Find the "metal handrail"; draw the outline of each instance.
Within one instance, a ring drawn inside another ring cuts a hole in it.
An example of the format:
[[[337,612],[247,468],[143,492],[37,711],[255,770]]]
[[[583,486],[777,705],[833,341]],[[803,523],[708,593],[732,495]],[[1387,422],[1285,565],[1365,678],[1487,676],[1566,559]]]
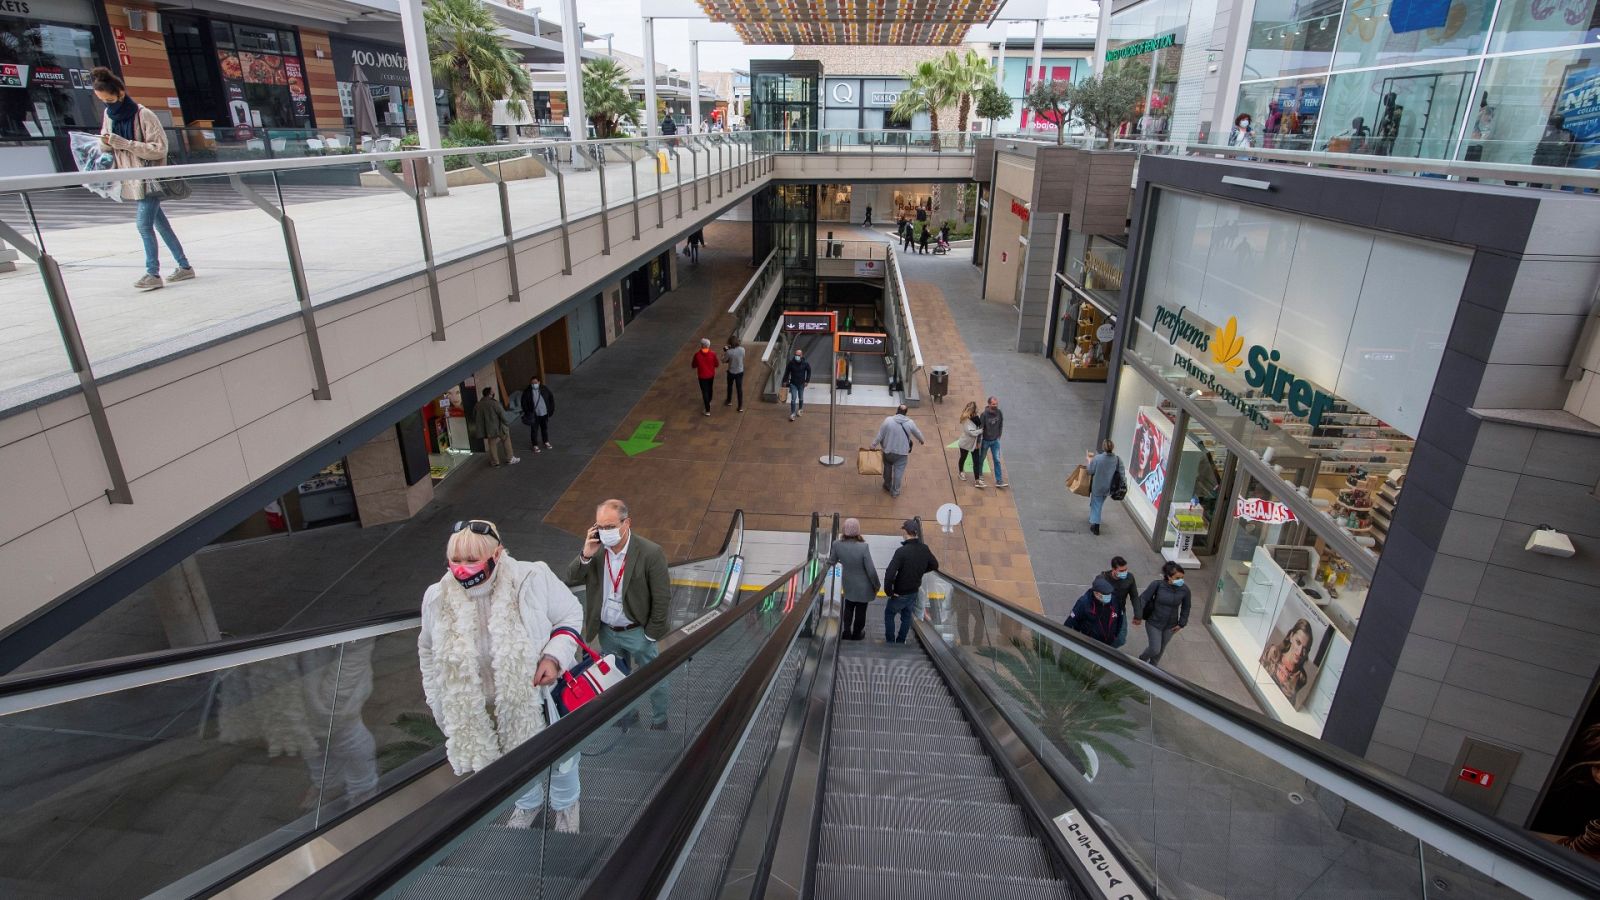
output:
[[[941,571],[940,578],[990,608],[1202,723],[1209,729],[1234,740],[1313,783],[1318,784],[1461,863],[1529,897],[1600,897],[1600,867],[1409,781],[1343,749],[1308,737],[1304,733],[1092,640],[1034,612],[1016,606]]]

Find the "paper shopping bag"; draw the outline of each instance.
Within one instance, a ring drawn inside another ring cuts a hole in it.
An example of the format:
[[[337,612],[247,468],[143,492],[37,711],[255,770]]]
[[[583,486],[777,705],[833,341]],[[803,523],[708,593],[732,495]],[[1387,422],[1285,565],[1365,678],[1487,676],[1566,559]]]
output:
[[[858,453],[858,473],[864,475],[874,475],[881,476],[884,471],[883,452],[877,449],[859,448]]]

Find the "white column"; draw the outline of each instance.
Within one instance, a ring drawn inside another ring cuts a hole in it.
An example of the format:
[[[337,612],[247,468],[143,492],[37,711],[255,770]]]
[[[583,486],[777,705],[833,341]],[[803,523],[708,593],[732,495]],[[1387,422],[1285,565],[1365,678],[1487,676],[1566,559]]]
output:
[[[417,120],[417,130],[420,148],[437,149],[442,147],[440,124],[437,110],[421,0],[400,0],[399,6],[404,44],[409,65],[410,83]],[[446,188],[443,161],[436,158],[431,163],[432,194],[443,194]]]
[[[653,19],[645,16],[642,21],[643,56],[645,73],[644,77],[645,133],[647,137],[660,135],[658,122]]]
[[[698,48],[699,40],[690,40],[690,74],[691,116],[690,125],[692,131],[698,132],[701,119],[699,87],[699,73]]]
[[[582,95],[582,36],[578,24],[576,0],[562,0],[562,33],[564,77],[567,88],[567,108],[569,119],[569,135],[572,140],[581,141],[587,139],[588,123]]]
[[[1036,27],[1032,60],[1032,78],[1036,81],[1048,81],[1041,73],[1045,21],[1041,19],[1036,21]]]
[[[1004,90],[1004,76],[1006,57],[1006,46],[1004,40],[994,47],[996,63],[994,75],[996,86],[1000,87]]]
[[[1092,75],[1103,75],[1105,71],[1105,57],[1108,50],[1109,32],[1111,20],[1112,4],[1109,0],[1102,0],[1099,4],[1099,18],[1094,53],[1090,61],[1090,71]],[[1240,60],[1244,58],[1241,53]]]

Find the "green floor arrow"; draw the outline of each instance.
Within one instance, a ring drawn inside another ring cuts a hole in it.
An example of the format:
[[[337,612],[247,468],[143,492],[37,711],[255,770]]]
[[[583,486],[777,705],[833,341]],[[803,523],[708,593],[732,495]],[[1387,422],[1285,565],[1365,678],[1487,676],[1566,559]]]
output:
[[[969,453],[960,467],[961,471],[973,472],[973,461],[975,458],[975,453]],[[947,449],[959,449],[959,440],[947,444]]]
[[[659,433],[664,423],[658,420],[646,420],[637,425],[633,434],[628,440],[615,442],[629,458],[657,448],[664,444],[653,440]]]

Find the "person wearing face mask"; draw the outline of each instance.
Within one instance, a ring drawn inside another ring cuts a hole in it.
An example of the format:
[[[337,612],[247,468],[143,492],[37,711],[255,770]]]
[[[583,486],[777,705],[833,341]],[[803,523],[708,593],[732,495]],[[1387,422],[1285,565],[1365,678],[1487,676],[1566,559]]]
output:
[[[91,70],[93,93],[105,106],[100,138],[103,146],[110,149],[117,169],[163,166],[167,162],[168,146],[165,129],[155,113],[128,96],[123,79],[104,66]],[[123,180],[120,187],[122,199],[134,202],[136,209],[135,224],[143,245],[145,260],[145,274],[132,285],[137,291],[160,290],[167,284],[185,281],[196,277],[179,240],[161,206],[164,196],[155,180]],[[173,255],[177,266],[164,282],[160,273],[158,235]]]
[[[783,386],[788,389],[790,412],[789,420],[793,421],[803,412],[805,388],[811,378],[811,368],[802,349],[796,347],[792,357],[786,366],[782,381]]]
[[[579,647],[574,637],[583,626],[583,607],[545,563],[514,560],[504,548],[497,526],[484,519],[457,522],[447,544],[447,572],[424,593],[418,639],[418,654],[425,699],[446,738],[447,757],[457,775],[478,771],[547,726],[542,691],[578,661]],[[557,831],[579,832],[579,780],[576,756],[557,765],[547,787]],[[527,829],[537,820],[547,786],[542,782],[516,801],[508,826]]]
[[[1240,114],[1236,118],[1233,128],[1228,136],[1227,143],[1229,147],[1253,148],[1255,139],[1252,127],[1252,122],[1249,114]]]
[[[1096,577],[1092,585],[1077,601],[1063,624],[1094,640],[1110,646],[1115,646],[1119,633],[1125,634],[1124,616],[1115,600],[1115,588],[1105,577]]]
[[[1176,633],[1186,627],[1191,607],[1191,592],[1185,584],[1184,569],[1175,562],[1167,561],[1162,568],[1163,579],[1148,586],[1140,597],[1140,615],[1146,630],[1148,645],[1138,658],[1158,667],[1160,659]]]
[[[1110,568],[1101,573],[1100,577],[1113,586],[1113,601],[1121,618],[1117,638],[1110,645],[1121,648],[1126,642],[1130,607],[1138,598],[1137,584],[1125,558],[1116,555],[1110,559]],[[1136,606],[1133,611],[1133,623],[1139,626],[1143,621],[1138,616],[1140,611]]]
[[[611,498],[597,506],[595,524],[588,530],[582,550],[568,565],[564,580],[569,586],[585,585],[584,635],[592,639],[597,635],[602,654],[614,654],[624,672],[635,671],[658,657],[657,641],[667,633],[671,588],[667,559],[659,545],[631,532],[631,518],[625,502]],[[658,687],[651,693],[653,731],[668,728],[669,694],[665,687]]]
[[[530,426],[533,451],[538,454],[543,449],[553,449],[549,441],[549,420],[554,414],[554,401],[553,394],[547,385],[543,384],[539,375],[535,374],[530,381],[529,387],[524,390],[521,403],[523,422]]]

